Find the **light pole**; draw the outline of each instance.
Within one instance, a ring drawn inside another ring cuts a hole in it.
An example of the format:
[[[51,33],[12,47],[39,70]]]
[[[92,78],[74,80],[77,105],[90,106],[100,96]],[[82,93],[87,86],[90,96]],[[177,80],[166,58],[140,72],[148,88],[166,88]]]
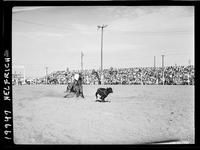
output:
[[[82,51],[81,52],[81,71],[83,71],[83,57],[84,55]]]
[[[103,29],[109,25],[101,25],[103,26],[98,25],[97,27],[99,28],[97,29],[101,28],[101,75],[103,75]]]
[[[46,67],[46,84],[48,84],[48,67]]]

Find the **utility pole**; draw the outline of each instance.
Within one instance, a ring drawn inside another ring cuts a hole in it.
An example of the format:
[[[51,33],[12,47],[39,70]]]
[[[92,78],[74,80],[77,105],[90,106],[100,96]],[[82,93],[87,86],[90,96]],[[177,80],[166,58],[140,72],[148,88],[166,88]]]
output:
[[[156,73],[156,56],[154,56],[154,70]],[[158,81],[157,83],[158,79],[158,71],[156,74],[156,84],[158,84]]]
[[[23,71],[24,77],[23,75],[24,79],[23,81],[25,85],[26,78],[25,80],[26,76],[25,67],[23,67]]]
[[[166,55],[161,55],[162,57],[162,66],[163,78],[163,86],[164,84],[164,56]]]
[[[46,85],[48,82],[48,67],[46,67]]]
[[[162,57],[162,67],[164,70],[164,56],[166,55],[161,55]]]
[[[83,71],[83,57],[84,55],[82,51],[81,52],[81,71]]]
[[[191,62],[190,58],[188,61],[188,65],[190,66]]]
[[[101,77],[103,74],[103,29],[109,25],[101,25],[103,26],[98,25],[97,27],[99,28],[97,29],[101,28]]]

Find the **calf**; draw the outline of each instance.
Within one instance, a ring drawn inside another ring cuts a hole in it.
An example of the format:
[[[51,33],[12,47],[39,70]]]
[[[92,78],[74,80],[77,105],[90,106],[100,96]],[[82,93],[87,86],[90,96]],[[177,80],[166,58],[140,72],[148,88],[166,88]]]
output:
[[[99,97],[97,97],[99,94],[100,96],[101,102],[106,102],[105,99],[110,93],[114,93],[113,92],[112,88],[108,87],[110,88],[101,88],[97,89],[97,91],[95,95],[96,95],[96,97],[97,98]],[[100,100],[95,100],[98,101]]]

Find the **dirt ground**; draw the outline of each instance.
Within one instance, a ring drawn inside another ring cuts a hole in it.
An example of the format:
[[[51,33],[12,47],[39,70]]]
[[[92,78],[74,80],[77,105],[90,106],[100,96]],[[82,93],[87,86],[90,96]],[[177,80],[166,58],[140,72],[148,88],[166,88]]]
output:
[[[184,143],[194,144],[194,129],[194,86],[168,86],[156,85],[158,86],[146,85],[124,85],[102,86],[100,87],[112,87],[114,93],[110,94],[106,99],[112,102],[108,103],[95,102],[95,93],[99,85],[86,85],[83,87],[85,98],[72,98],[68,99],[63,97],[65,94],[66,85],[24,85],[22,86],[13,86],[13,104],[14,140],[15,144],[142,144],[170,140],[176,140],[181,141]]]

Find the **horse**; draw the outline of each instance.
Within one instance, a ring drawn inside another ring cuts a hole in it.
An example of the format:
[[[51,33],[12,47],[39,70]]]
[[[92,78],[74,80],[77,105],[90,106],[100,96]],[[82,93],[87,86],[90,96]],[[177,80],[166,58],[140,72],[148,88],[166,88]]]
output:
[[[58,84],[58,82],[59,84],[58,79],[54,78],[50,79],[48,81],[49,84]]]
[[[76,78],[73,82],[68,84],[66,91],[67,95],[63,96],[66,98],[73,97],[73,95],[76,95],[76,97],[82,96],[80,97],[84,98],[83,91],[82,80],[83,80],[81,75],[80,73],[77,81]]]

